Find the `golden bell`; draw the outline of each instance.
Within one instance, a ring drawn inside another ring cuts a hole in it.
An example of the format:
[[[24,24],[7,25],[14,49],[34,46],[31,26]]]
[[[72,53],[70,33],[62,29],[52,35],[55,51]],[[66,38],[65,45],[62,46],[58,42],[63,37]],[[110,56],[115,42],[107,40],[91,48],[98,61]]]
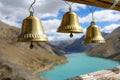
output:
[[[105,43],[105,40],[102,36],[100,29],[97,25],[96,26],[94,21],[92,21],[91,24],[87,29],[86,35],[83,43],[87,44],[92,43]]]
[[[48,41],[48,39],[44,32],[41,22],[37,17],[33,16],[33,12],[30,12],[30,16],[23,20],[22,28],[21,33],[18,37],[17,43],[18,42],[44,42]]]
[[[70,36],[71,37],[73,37],[72,33],[82,33],[83,32],[82,29],[79,24],[78,16],[73,12],[70,11],[68,12],[63,15],[62,22],[60,26],[57,31],[57,32],[66,33],[71,33]]]

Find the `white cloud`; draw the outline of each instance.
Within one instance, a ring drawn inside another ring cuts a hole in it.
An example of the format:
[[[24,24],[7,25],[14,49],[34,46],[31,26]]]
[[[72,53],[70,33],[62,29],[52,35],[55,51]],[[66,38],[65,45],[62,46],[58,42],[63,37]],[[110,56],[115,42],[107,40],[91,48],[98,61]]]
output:
[[[48,32],[49,38],[48,36],[50,42],[51,41],[57,41],[68,40],[72,40],[78,38],[80,38],[84,35],[81,33],[75,34],[74,33],[72,38],[71,39],[69,35],[71,34],[68,33],[59,33],[55,32],[57,33],[51,33],[49,34]]]
[[[58,27],[60,26],[61,20],[55,19],[48,19],[50,20],[46,20],[42,21],[44,28],[47,33],[56,32]]]
[[[65,12],[69,10],[69,7],[64,1],[60,0],[53,0],[47,1],[49,0],[43,0],[43,2],[41,3],[36,4],[39,6],[36,6],[36,11],[40,14],[38,15],[41,19],[42,18],[50,16],[57,17],[59,10],[61,10],[65,11]],[[85,9],[87,7],[85,5],[79,4],[74,3],[72,7],[72,10],[76,11],[80,9],[79,8]],[[37,8],[38,7],[40,8]]]
[[[94,17],[96,22],[112,22],[119,21],[120,19],[120,12],[111,10],[102,10],[98,11],[95,11],[94,13]],[[84,17],[80,17],[79,20],[80,18],[81,23],[87,23],[91,21],[92,19],[92,15],[90,12],[88,15]]]
[[[59,33],[56,32],[58,27],[60,26],[61,20],[57,19],[59,10],[63,10],[64,12],[68,11],[68,5],[62,0],[37,0],[36,4],[34,5],[35,11],[35,16],[37,16],[39,18],[54,17],[54,19],[42,20],[42,23],[44,28],[45,34],[46,32],[49,36],[50,40],[67,39],[72,39],[70,38],[69,38],[69,34],[65,34]],[[28,9],[30,5],[33,1],[34,0],[28,0],[30,1],[26,0],[0,0],[0,20],[7,23],[11,25],[17,26],[21,26],[21,24],[17,22],[21,21],[28,16],[29,16],[29,14]],[[95,18],[97,22],[111,22],[120,21],[120,13],[116,11],[108,10],[103,10],[99,11],[96,11],[95,14]],[[80,23],[87,23],[91,21],[91,15],[89,12],[89,14],[83,17],[80,17]],[[72,7],[72,10],[74,11],[78,11],[81,9],[79,8],[86,9],[86,5],[78,4],[74,3]],[[73,37],[75,38],[79,38],[82,36],[78,34],[77,34]],[[106,28],[103,30],[107,30],[111,31],[110,30]],[[85,33],[85,29],[83,29],[84,31]]]
[[[0,0],[0,19],[4,21],[7,22],[11,22],[9,21],[5,21],[6,20],[5,17],[8,16],[10,17],[12,21],[16,22],[21,19],[22,20],[28,16],[29,16],[29,14],[28,9],[30,5],[33,1],[34,0],[28,0],[30,1],[24,0]],[[64,1],[60,0],[37,0],[37,2],[33,5],[35,10],[35,15],[40,18],[51,17],[49,16],[57,17],[58,13],[60,9],[65,10],[65,11],[68,10],[68,6],[66,5]],[[74,4],[73,7],[74,10],[78,10],[78,8],[85,8],[85,5],[82,5]],[[13,23],[12,25],[14,25]]]
[[[57,19],[59,10],[63,10],[64,12],[68,11],[68,6],[64,1],[60,0],[35,0],[37,1],[34,6],[33,4],[35,10],[35,14],[34,15],[40,18],[53,17],[54,17],[54,19],[44,20],[42,20],[42,22],[44,29],[45,33],[50,34],[49,38],[51,39],[49,40],[58,39],[64,39],[69,38],[69,35],[65,34],[61,34],[56,32],[58,27],[60,26],[61,20]],[[30,1],[24,0],[0,0],[0,20],[11,25],[18,26],[20,27],[21,25],[22,24],[18,23],[21,19],[21,21],[26,18],[26,17],[30,15],[29,14],[28,9],[30,5],[33,1],[34,0],[28,0]],[[81,8],[85,9],[86,7],[85,5],[75,4],[73,4],[72,9],[72,10],[77,11],[78,11],[80,7]],[[58,38],[55,38],[56,37]]]
[[[107,32],[110,33],[117,28],[120,27],[120,24],[111,24],[107,26],[105,26],[102,30],[103,32]]]
[[[5,20],[0,20],[3,22],[9,24],[11,24],[11,26],[16,26],[14,27],[18,26],[18,27],[22,24],[17,23],[13,21],[7,20],[3,19]]]

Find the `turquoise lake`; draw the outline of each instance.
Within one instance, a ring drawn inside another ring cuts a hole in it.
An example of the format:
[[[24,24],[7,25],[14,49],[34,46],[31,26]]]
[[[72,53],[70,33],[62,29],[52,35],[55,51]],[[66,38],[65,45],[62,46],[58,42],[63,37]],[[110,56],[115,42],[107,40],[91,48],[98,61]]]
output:
[[[45,72],[40,75],[42,77],[47,79],[48,80],[65,80],[65,79],[81,75],[93,72],[100,70],[107,69],[119,66],[119,63],[115,61],[108,60],[94,57],[90,57],[86,55],[83,53],[76,53],[67,55],[66,56],[69,62],[65,64],[57,66],[52,70],[48,71]]]

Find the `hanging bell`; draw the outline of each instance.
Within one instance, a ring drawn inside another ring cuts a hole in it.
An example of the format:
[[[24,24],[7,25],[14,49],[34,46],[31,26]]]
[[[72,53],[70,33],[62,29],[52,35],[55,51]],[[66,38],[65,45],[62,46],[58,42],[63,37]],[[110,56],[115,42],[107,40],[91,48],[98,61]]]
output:
[[[87,44],[92,43],[105,43],[105,40],[102,36],[100,29],[97,25],[96,26],[94,21],[92,21],[91,24],[87,29],[86,36],[83,42],[83,43]]]
[[[57,31],[57,32],[66,33],[70,33],[70,37],[73,37],[73,34],[71,33],[82,33],[83,32],[82,29],[79,24],[78,16],[73,12],[70,11],[68,12],[63,15],[62,22],[60,26]]]
[[[17,43],[18,42],[31,42],[31,46],[30,44],[31,48],[33,47],[32,42],[44,42],[48,41],[48,39],[44,32],[41,22],[37,17],[33,16],[33,12],[30,12],[30,16],[23,20],[22,28],[21,33],[18,37]]]

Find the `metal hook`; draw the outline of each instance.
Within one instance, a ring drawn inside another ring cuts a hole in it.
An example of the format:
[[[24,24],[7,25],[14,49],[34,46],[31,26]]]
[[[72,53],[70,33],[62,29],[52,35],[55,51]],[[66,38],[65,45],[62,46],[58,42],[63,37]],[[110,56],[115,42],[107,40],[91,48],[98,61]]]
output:
[[[69,4],[69,10],[71,13],[73,3],[72,1],[70,5],[66,0],[65,2],[68,6]]]
[[[120,0],[114,0],[113,5],[109,8],[112,9],[117,5]]]
[[[92,20],[94,21],[95,20],[94,16],[94,12],[95,12],[97,8],[96,7],[93,9],[91,9],[87,4],[87,6],[92,14]]]
[[[33,12],[34,14],[34,10],[33,6],[36,2],[36,0],[34,0],[32,4],[31,4],[29,8],[29,12]]]

